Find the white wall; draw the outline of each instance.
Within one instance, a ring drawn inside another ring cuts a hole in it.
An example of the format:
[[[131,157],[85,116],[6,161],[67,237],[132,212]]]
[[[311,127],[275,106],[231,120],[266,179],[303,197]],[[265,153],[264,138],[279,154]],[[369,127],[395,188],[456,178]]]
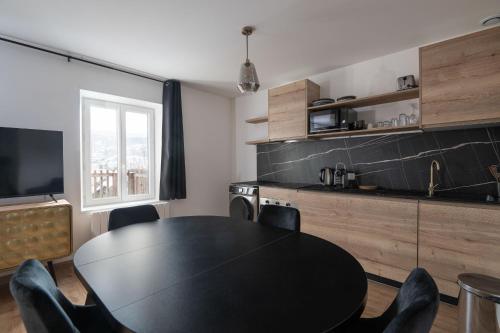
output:
[[[230,182],[234,158],[233,153],[233,129],[234,119],[230,99],[192,89],[184,85],[182,89],[184,137],[186,165],[187,199],[174,201],[171,207],[171,216],[194,215],[228,215],[228,187]]]
[[[68,63],[64,58],[0,42],[0,126],[57,130],[64,131],[64,152],[65,198],[73,204],[73,234],[75,250],[90,238],[90,228],[88,215],[81,212],[80,177],[80,127],[79,90],[83,89],[154,102],[161,103],[163,84],[75,61]],[[171,214],[176,215],[205,214],[225,214],[227,210],[227,187],[231,178],[233,156],[231,149],[233,115],[229,99],[196,90],[183,84],[182,89],[188,199],[171,202]],[[17,199],[16,202],[41,201],[41,197]],[[11,202],[3,199],[0,204]]]
[[[260,116],[267,115],[267,106],[268,94],[267,90],[263,90],[251,95],[243,96],[236,98],[234,103],[235,125],[235,164],[234,179],[238,181],[252,180],[256,179],[257,170],[256,159],[256,145],[246,145],[245,141],[267,137],[267,123],[255,124],[249,124],[245,122],[246,119]]]
[[[366,61],[308,77],[312,81],[320,85],[322,98],[335,98],[347,95],[354,95],[360,97],[389,92],[397,90],[397,78],[404,75],[413,74],[418,81],[419,69],[418,48],[414,48]],[[240,181],[255,180],[257,176],[256,167],[256,147],[244,144],[248,140],[267,136],[267,124],[255,125],[245,123],[245,119],[257,116],[267,115],[267,89],[252,95],[237,97],[235,101],[235,164],[234,181]],[[399,116],[402,112],[409,114],[418,106],[417,101],[409,101],[368,108],[359,109],[363,114],[359,117],[373,122]]]

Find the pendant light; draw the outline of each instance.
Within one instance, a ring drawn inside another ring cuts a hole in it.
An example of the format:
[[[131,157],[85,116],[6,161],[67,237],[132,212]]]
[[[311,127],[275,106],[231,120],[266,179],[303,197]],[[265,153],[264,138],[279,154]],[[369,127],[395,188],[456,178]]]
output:
[[[248,37],[253,33],[255,29],[250,26],[246,26],[242,28],[242,33],[246,38],[246,61],[241,65],[239,78],[238,83],[238,88],[241,93],[251,92],[255,92],[259,89],[260,85],[255,67],[253,63],[251,63],[248,57]]]

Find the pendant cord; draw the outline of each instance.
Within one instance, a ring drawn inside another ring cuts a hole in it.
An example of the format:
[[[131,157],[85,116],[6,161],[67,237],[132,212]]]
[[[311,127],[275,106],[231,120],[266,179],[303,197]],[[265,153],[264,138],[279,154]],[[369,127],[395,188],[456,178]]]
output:
[[[249,61],[248,56],[248,33],[246,36],[246,59],[247,63]]]

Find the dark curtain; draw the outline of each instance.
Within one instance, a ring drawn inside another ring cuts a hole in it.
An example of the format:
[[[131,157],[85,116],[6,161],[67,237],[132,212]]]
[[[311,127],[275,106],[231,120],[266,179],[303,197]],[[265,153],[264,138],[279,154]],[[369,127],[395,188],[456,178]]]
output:
[[[175,80],[168,80],[164,83],[163,90],[163,110],[162,133],[162,151],[161,162],[160,191],[159,200],[166,200],[182,199],[186,198],[186,189],[185,166],[183,128],[181,94],[181,86],[179,81]]]

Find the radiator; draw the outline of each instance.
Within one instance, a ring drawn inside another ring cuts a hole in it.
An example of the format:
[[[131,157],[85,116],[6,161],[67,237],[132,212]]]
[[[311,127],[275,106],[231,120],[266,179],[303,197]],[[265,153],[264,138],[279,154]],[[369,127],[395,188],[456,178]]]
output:
[[[109,215],[112,209],[108,209],[110,210],[94,211],[90,213],[91,232],[93,237],[94,237],[108,231],[108,227]],[[156,208],[160,218],[166,218],[170,216],[170,212],[168,202],[160,202],[152,204]]]

